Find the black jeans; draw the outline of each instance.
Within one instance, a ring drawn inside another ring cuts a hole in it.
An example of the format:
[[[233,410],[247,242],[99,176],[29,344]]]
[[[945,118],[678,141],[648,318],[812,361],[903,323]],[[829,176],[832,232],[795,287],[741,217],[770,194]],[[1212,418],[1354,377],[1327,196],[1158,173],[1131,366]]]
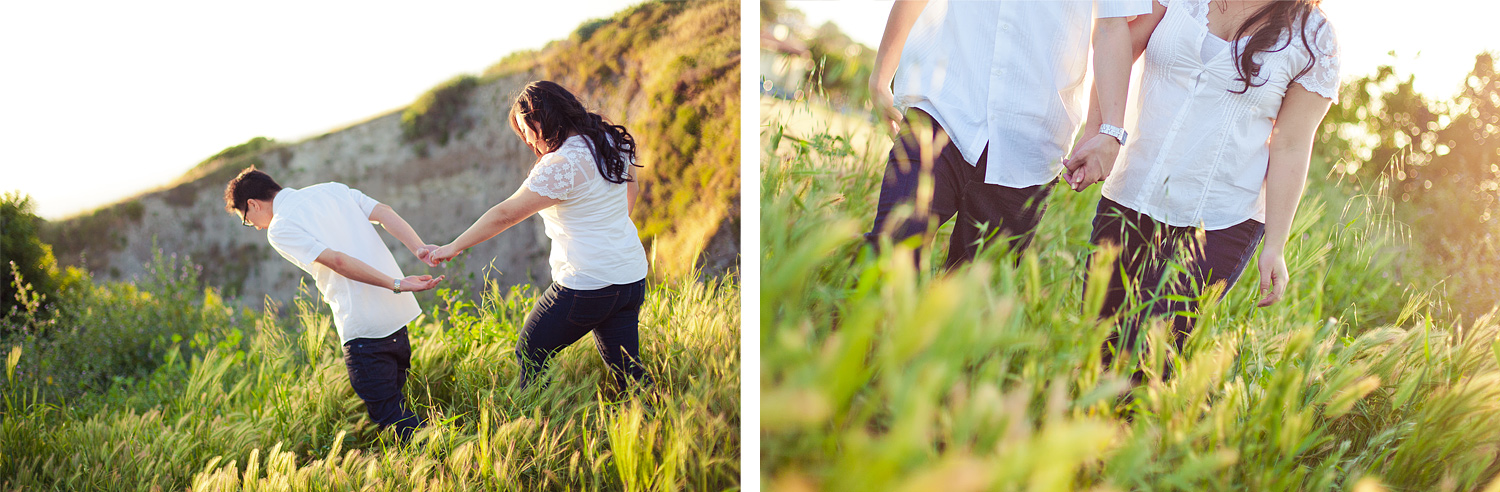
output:
[[[344,357],[351,384],[357,394],[365,403],[369,415],[382,429],[395,424],[396,431],[402,440],[409,439],[415,429],[425,424],[425,420],[412,412],[405,407],[403,389],[410,366],[411,349],[406,326],[381,339],[359,338],[352,339],[344,344]]]
[[[982,245],[988,246],[997,238],[1006,238],[1012,251],[1020,252],[1029,245],[1046,206],[1045,202],[1053,183],[1020,188],[984,183],[989,156],[987,147],[974,166],[967,162],[939,124],[922,110],[908,110],[898,142],[890,152],[880,191],[874,223],[864,238],[875,246],[882,234],[898,242],[927,232],[930,223],[942,224],[957,214],[958,220],[954,228],[944,269],[972,261]],[[930,203],[917,203],[920,180],[925,174],[933,178],[933,191]],[[916,202],[917,212],[903,220],[891,221],[890,214],[898,205]],[[929,150],[931,160],[921,158],[924,146]]]
[[[554,354],[592,332],[596,348],[609,368],[616,388],[627,388],[627,376],[647,386],[651,383],[639,361],[639,314],[645,295],[645,279],[628,284],[613,285],[595,290],[575,290],[553,283],[527,315],[520,335],[516,353],[521,369],[521,383],[523,387],[540,377]]]
[[[1139,331],[1148,317],[1172,315],[1174,342],[1179,350],[1193,327],[1192,317],[1175,314],[1196,312],[1198,296],[1203,290],[1218,284],[1223,286],[1220,299],[1240,277],[1262,239],[1265,225],[1254,220],[1248,220],[1225,229],[1208,231],[1197,228],[1169,226],[1101,196],[1093,223],[1091,243],[1097,246],[1111,243],[1122,249],[1110,269],[1111,277],[1103,306],[1098,314],[1100,318],[1117,317],[1130,299],[1145,304],[1144,308],[1121,320],[1120,328],[1109,337],[1104,348],[1104,363],[1109,364],[1118,350],[1136,352]],[[1175,260],[1183,269],[1170,268]]]

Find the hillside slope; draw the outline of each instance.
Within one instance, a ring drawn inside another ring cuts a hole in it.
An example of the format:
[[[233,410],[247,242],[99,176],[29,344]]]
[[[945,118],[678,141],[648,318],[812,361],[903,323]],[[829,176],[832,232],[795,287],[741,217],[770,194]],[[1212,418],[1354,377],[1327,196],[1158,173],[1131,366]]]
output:
[[[263,293],[281,301],[293,297],[304,274],[273,252],[261,232],[243,228],[222,209],[222,191],[229,178],[248,165],[258,165],[286,186],[301,187],[327,181],[343,182],[397,209],[429,243],[452,240],[487,209],[515,192],[535,158],[511,131],[505,119],[510,100],[518,89],[533,80],[553,79],[575,91],[586,105],[630,129],[641,145],[643,196],[634,216],[653,261],[653,276],[666,277],[690,273],[695,262],[711,273],[730,271],[739,263],[738,4],[730,2],[647,3],[581,26],[569,39],[553,42],[544,49],[513,54],[478,77],[463,76],[434,89],[408,108],[300,142],[285,145],[258,138],[214,156],[172,184],[87,214],[46,225],[43,238],[54,246],[59,263],[82,266],[101,279],[127,279],[140,275],[155,248],[202,263],[204,280],[256,304]],[[550,281],[547,262],[549,245],[537,217],[479,246],[443,272],[477,292],[488,267],[502,286]],[[428,272],[391,237],[384,236],[405,273]]]

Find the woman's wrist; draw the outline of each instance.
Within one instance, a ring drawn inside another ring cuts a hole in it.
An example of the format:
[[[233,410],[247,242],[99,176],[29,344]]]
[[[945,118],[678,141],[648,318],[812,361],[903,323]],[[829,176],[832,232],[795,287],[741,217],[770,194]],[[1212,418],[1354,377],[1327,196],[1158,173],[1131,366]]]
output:
[[[1267,257],[1275,256],[1279,257],[1284,255],[1285,247],[1285,241],[1268,241],[1263,244],[1261,255]]]

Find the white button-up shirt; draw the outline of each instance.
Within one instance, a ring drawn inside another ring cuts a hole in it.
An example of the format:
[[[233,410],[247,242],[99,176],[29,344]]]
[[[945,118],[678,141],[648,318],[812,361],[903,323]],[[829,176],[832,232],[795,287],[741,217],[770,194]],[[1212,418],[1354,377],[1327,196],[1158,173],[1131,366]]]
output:
[[[384,338],[418,317],[422,311],[411,292],[394,293],[390,287],[375,286],[352,280],[315,261],[322,252],[330,248],[362,261],[383,274],[396,278],[405,277],[368,217],[380,203],[359,191],[339,183],[324,183],[300,189],[284,188],[274,197],[272,220],[267,230],[269,243],[282,256],[313,276],[319,290],[332,309],[335,326],[342,342],[357,338]]]
[[[1085,83],[1093,19],[1141,15],[1151,12],[1151,0],[1033,0],[959,1],[933,0],[926,6],[913,27],[903,50],[893,88],[898,108],[918,108],[930,114],[944,128],[967,162],[975,165],[988,144],[989,154],[985,183],[1024,188],[1052,181],[1062,170],[1061,161],[1081,121],[1088,87]]]
[[[1270,153],[1268,141],[1288,87],[1294,83],[1332,100],[1337,97],[1339,71],[1336,35],[1319,10],[1310,15],[1306,27],[1296,26],[1282,33],[1278,51],[1265,51],[1254,56],[1262,66],[1255,82],[1266,82],[1237,94],[1246,84],[1237,80],[1235,53],[1248,39],[1239,40],[1237,49],[1204,49],[1204,44],[1225,43],[1208,32],[1208,0],[1163,0],[1168,9],[1152,35],[1146,50],[1137,124],[1125,153],[1101,188],[1105,197],[1171,226],[1202,227],[1208,230],[1225,229],[1250,219],[1265,222],[1265,183]],[[1316,56],[1311,60],[1300,35],[1292,34],[1302,28]],[[1294,79],[1311,62],[1311,71]]]

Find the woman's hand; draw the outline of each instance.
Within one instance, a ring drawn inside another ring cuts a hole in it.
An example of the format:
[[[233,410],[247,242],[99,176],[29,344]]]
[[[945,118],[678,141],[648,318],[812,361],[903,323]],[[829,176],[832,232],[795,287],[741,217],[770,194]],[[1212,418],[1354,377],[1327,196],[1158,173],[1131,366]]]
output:
[[[1258,266],[1260,277],[1260,293],[1262,298],[1256,306],[1261,307],[1271,306],[1282,299],[1289,281],[1289,273],[1283,255],[1280,251],[1263,250],[1259,259]]]
[[[434,267],[438,266],[442,263],[450,260],[458,255],[462,251],[450,245],[445,245],[429,251],[424,260],[429,266]]]

